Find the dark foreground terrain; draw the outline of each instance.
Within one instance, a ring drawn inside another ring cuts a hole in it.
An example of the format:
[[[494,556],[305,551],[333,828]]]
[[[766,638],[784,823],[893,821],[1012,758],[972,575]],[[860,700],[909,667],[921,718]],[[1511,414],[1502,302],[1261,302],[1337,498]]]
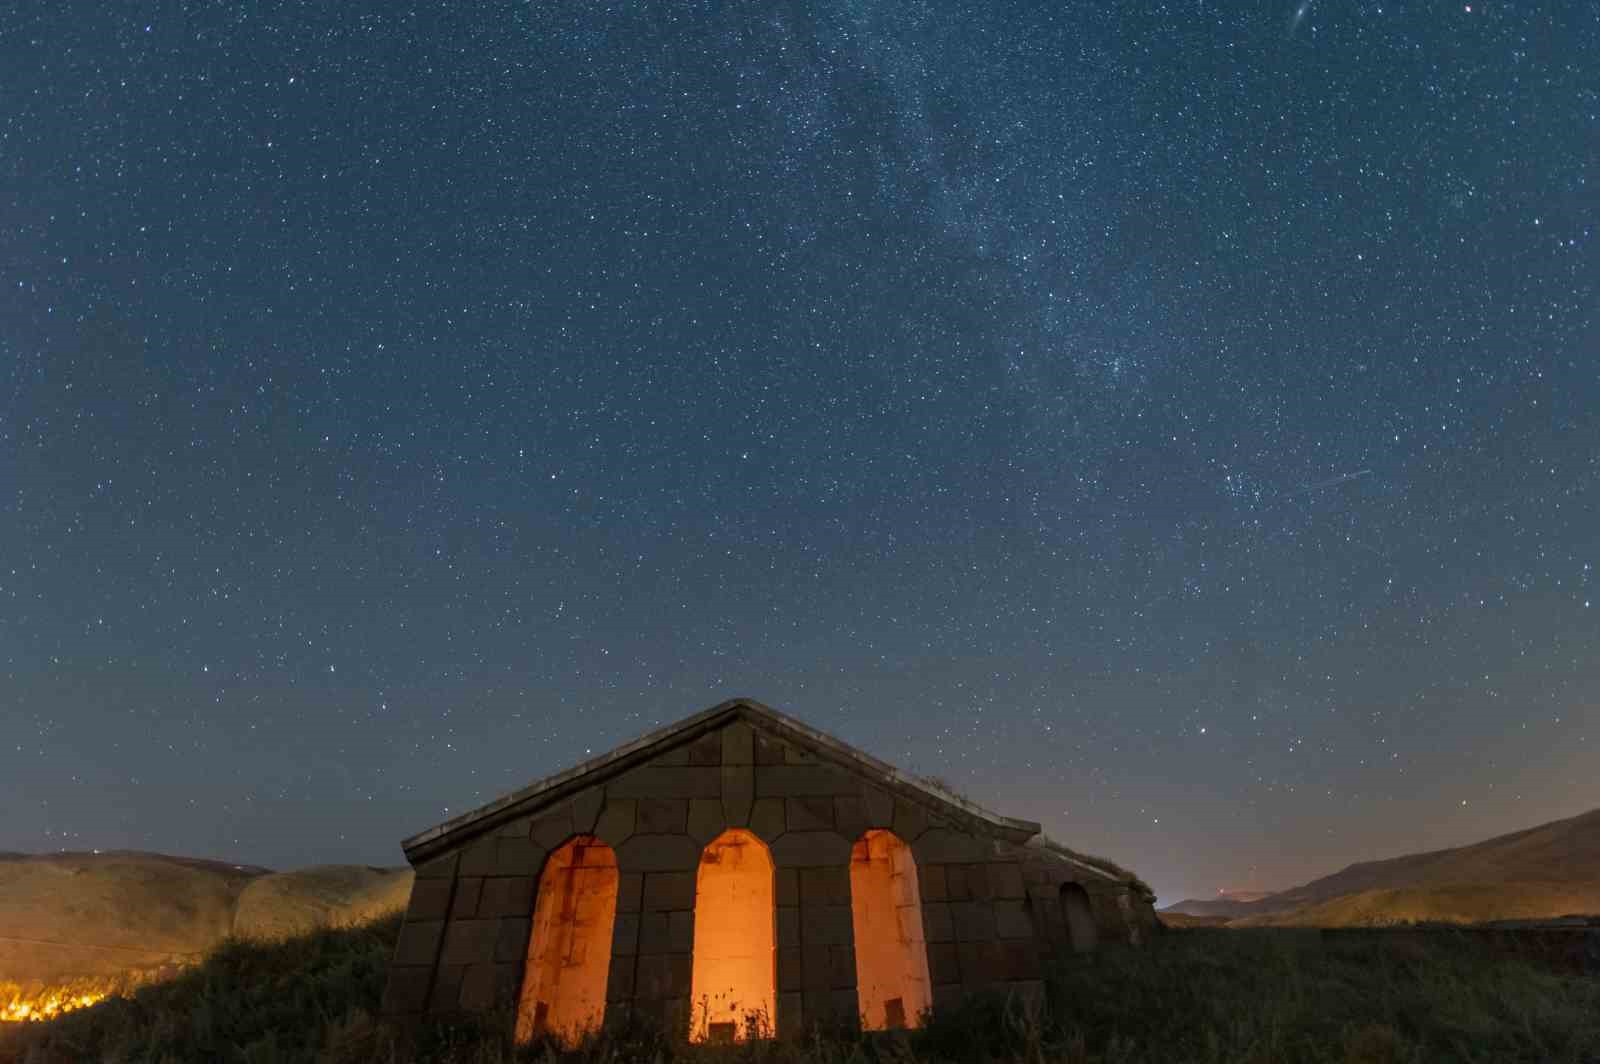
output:
[[[515,1060],[626,1061],[908,1062],[920,1061],[1115,1062],[1340,1062],[1531,1061],[1600,1063],[1600,983],[1591,941],[1570,933],[1564,940],[1447,930],[1382,933],[1198,929],[1167,932],[1146,949],[1109,949],[1063,966],[1053,974],[1045,1001],[980,1000],[911,1034],[813,1031],[798,1039],[727,1047],[692,1047],[648,1029],[616,1031],[569,1055],[544,1044],[513,1052],[500,1033],[468,1025],[439,1025],[407,1036],[374,1018],[399,918],[345,930],[325,930],[275,943],[230,941],[175,979],[42,1023],[0,1026],[0,1062],[131,1061],[509,1062]]]

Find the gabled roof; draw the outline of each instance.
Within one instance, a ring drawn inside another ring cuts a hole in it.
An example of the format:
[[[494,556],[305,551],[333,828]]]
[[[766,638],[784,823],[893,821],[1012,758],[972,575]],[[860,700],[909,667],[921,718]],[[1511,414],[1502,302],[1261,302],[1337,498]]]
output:
[[[689,742],[703,734],[742,719],[909,800],[928,806],[958,822],[975,822],[1007,840],[1020,843],[1039,833],[1040,824],[998,815],[960,797],[937,788],[812,727],[752,699],[730,699],[509,794],[406,839],[401,843],[407,858],[413,865],[512,819],[554,803],[568,795],[602,782],[648,761],[666,749]]]

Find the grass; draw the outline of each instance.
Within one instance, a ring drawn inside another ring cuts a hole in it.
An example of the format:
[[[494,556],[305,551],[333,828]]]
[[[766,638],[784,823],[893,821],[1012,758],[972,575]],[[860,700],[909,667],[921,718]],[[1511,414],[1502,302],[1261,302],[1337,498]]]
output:
[[[246,1062],[509,1064],[514,1061],[679,1064],[910,1064],[917,1061],[985,1061],[997,1064],[1272,1064],[1422,1064],[1526,1061],[1600,1064],[1600,978],[1564,972],[1491,947],[1482,936],[1445,931],[1419,935],[1327,935],[1301,931],[1204,929],[1169,932],[1145,949],[1112,948],[1063,964],[1052,975],[1043,1002],[980,998],[912,1033],[809,1032],[800,1038],[727,1047],[692,1046],[642,1027],[611,1031],[570,1054],[545,1044],[513,1050],[498,1023],[437,1023],[407,1034],[374,1018],[399,921],[390,919],[360,928],[321,932],[273,944],[230,942],[178,978],[50,1021],[0,1030],[0,1064],[54,1064],[67,1061]]]

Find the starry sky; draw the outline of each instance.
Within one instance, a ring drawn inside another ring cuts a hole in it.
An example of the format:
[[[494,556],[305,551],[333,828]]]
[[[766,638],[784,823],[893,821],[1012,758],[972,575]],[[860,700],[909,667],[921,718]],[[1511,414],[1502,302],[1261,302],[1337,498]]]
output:
[[[1592,5],[1314,0],[1046,3],[999,0],[398,4],[140,0],[114,5],[23,3],[0,31],[0,850],[138,848],[286,867],[322,862],[401,863],[400,838],[731,695],[750,696],[1143,874],[1163,898],[1286,887],[1357,861],[1470,841],[1600,806],[1600,9]]]

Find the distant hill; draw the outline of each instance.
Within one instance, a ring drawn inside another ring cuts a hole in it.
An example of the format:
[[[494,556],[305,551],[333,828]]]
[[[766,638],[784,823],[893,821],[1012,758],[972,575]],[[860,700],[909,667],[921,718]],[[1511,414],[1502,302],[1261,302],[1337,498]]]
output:
[[[1534,919],[1576,914],[1600,914],[1600,809],[1462,847],[1355,864],[1329,876],[1250,902],[1227,898],[1181,901],[1163,912],[1229,919],[1229,926],[1358,926],[1427,920],[1467,923],[1506,919]]]
[[[410,890],[411,870],[329,865],[280,874],[260,867],[137,852],[0,854],[0,981],[50,980],[106,975],[188,961],[210,949],[229,935],[263,938],[293,934],[319,927],[359,922],[404,906]]]

